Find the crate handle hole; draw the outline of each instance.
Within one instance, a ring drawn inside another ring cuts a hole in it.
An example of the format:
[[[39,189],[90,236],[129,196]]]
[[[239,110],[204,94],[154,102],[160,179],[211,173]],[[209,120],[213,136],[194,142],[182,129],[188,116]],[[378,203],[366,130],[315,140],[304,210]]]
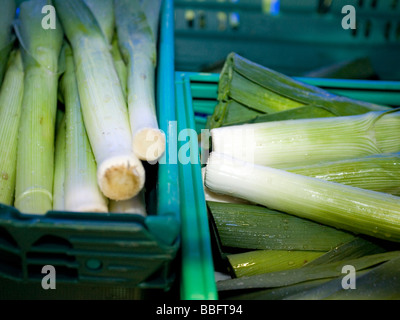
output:
[[[376,7],[377,9],[378,1],[379,0],[372,0],[371,3],[371,7],[375,9]]]
[[[1,227],[0,228],[0,244],[2,244],[12,248],[17,248],[18,246],[17,242],[15,240],[11,235],[5,228]]]
[[[0,272],[4,274],[10,275],[18,278],[22,277],[23,262],[21,257],[20,256],[16,254],[0,248]]]
[[[41,247],[56,248],[62,248],[66,250],[72,248],[72,247],[71,243],[67,240],[63,238],[57,236],[51,235],[44,235],[35,242],[32,247],[35,248]]]

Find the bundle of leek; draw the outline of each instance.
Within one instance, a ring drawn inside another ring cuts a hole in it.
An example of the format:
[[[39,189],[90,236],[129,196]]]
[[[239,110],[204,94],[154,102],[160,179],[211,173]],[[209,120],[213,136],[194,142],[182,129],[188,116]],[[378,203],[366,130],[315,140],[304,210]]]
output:
[[[75,71],[71,47],[67,45],[65,49],[66,68],[60,84],[66,111],[66,127],[65,156],[64,160],[65,164],[65,181],[64,186],[65,210],[75,212],[108,212],[108,202],[100,190],[97,181],[97,166],[87,135],[83,119],[78,89],[75,75]]]
[[[15,38],[12,32],[12,23],[15,15],[16,9],[16,5],[15,0],[3,0],[1,5],[0,16],[0,85],[1,85],[7,65],[8,58],[12,48]]]
[[[398,109],[393,109],[389,111],[373,111],[359,115],[323,118],[288,120],[232,126],[217,128],[211,130],[212,147],[213,151],[230,155],[236,158],[262,165],[279,168],[284,168],[321,162],[348,159],[383,153],[396,153],[400,151],[400,113]]]
[[[22,102],[24,87],[24,73],[20,50],[11,52],[8,65],[2,86],[0,92],[0,177],[0,203],[8,205],[13,205],[14,194],[15,190],[16,170],[18,134],[21,115]]]
[[[132,138],[127,105],[110,50],[110,46],[92,12],[82,0],[53,0],[73,51],[79,93],[85,126],[97,165],[97,178],[100,189],[107,198],[114,200],[125,200],[133,197],[138,194],[144,185],[145,177],[145,171],[143,165],[133,151],[132,144]]]
[[[23,48],[23,60],[25,71],[24,91],[18,143],[17,170],[15,200],[15,207],[23,213],[36,214],[44,214],[53,208],[54,149],[55,124],[56,120],[59,71],[58,62],[63,41],[63,29],[57,24],[57,29],[44,29],[41,24],[43,17],[42,8],[50,2],[46,0],[29,0],[20,4],[20,16],[15,27],[19,41]]]
[[[117,32],[122,54],[128,68],[127,92],[130,121],[133,138],[133,148],[135,153],[141,160],[145,160],[150,162],[158,160],[164,154],[166,142],[164,133],[159,129],[155,103],[155,71],[157,58],[156,47],[158,33],[157,31],[161,2],[160,0],[148,1],[143,1],[142,4],[137,0],[116,0],[115,5]]]
[[[218,104],[210,121],[210,129],[228,125],[255,122],[262,122],[274,120],[293,119],[317,117],[345,116],[361,114],[371,111],[378,111],[391,109],[388,107],[356,100],[336,95],[314,86],[303,83],[292,78],[248,60],[235,53],[230,53],[226,60],[220,76],[218,91]]]
[[[227,155],[212,152],[208,161],[205,180],[206,187],[215,192],[245,199],[251,202],[263,205],[267,207],[351,232],[364,234],[378,238],[400,242],[400,198],[386,193],[363,189],[293,173],[279,169],[258,165],[233,158]]]

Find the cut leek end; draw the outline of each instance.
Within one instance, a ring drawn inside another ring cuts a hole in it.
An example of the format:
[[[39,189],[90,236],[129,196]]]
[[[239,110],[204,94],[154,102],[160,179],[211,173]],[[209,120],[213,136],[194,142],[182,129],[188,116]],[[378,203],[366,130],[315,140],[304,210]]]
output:
[[[113,157],[106,160],[99,165],[98,170],[98,184],[103,194],[108,198],[112,200],[127,200],[137,195],[141,191],[144,186],[145,178],[145,171],[143,166],[139,159],[132,155],[129,157]]]
[[[215,193],[207,188],[205,185],[205,181],[206,167],[201,168],[203,183],[203,188],[206,202],[207,201],[224,203],[245,204],[249,204],[251,203],[246,200],[237,198],[229,196],[229,195]]]
[[[53,204],[52,195],[47,192],[47,190],[31,190],[27,192],[16,198],[15,202],[15,206],[21,213],[26,214],[41,215],[45,215],[49,211],[53,210]]]
[[[133,142],[133,149],[136,155],[140,160],[149,161],[155,161],[159,159],[164,153],[166,148],[166,139],[165,135],[162,131],[157,128],[143,128],[134,135]]]

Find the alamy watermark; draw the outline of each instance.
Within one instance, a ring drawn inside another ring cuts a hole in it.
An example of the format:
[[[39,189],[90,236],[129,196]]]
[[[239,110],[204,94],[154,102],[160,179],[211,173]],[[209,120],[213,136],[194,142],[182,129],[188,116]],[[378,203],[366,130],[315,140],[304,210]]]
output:
[[[356,10],[354,6],[350,5],[346,5],[342,7],[342,14],[346,14],[342,19],[342,20],[341,24],[343,29],[347,30],[348,29],[356,29]]]
[[[57,26],[56,25],[57,18],[56,17],[56,9],[51,5],[44,5],[42,9],[42,14],[46,14],[45,15],[42,20],[41,24],[43,29],[47,30],[50,29],[56,29]]]
[[[342,18],[341,25],[344,30],[350,29],[356,29],[356,8],[352,5],[344,5],[342,8],[341,13],[346,15]],[[51,29],[56,29],[57,18],[56,17],[56,10],[54,6],[50,5],[45,5],[42,9],[42,14],[46,14],[45,15],[42,20],[42,28],[46,30]]]
[[[342,267],[341,273],[346,275],[341,279],[341,285],[344,290],[352,289],[356,289],[356,270],[354,266],[350,265],[346,265]],[[41,285],[44,290],[52,289],[52,290],[56,289],[56,268],[51,265],[46,265],[42,267],[42,274],[46,275],[42,278]]]
[[[342,279],[341,284],[343,289],[347,290],[350,289],[356,289],[356,270],[354,266],[350,265],[346,265],[342,267],[342,274],[346,274]]]
[[[43,266],[41,273],[46,275],[42,278],[41,285],[44,290],[55,289],[56,289],[56,270],[54,266],[50,265],[47,265]]]

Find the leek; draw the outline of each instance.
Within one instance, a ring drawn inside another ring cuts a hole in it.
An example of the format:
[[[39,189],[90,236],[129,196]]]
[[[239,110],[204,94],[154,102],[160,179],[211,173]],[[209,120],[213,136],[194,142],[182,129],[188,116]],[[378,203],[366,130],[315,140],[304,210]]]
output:
[[[17,150],[19,125],[21,116],[22,103],[24,86],[24,73],[20,50],[14,51],[10,54],[8,66],[0,92],[0,181],[0,202],[10,206],[14,204],[13,200],[15,189],[16,172]]]
[[[330,106],[339,105],[353,114],[355,108],[360,112],[387,110],[388,107],[351,99],[349,98],[335,95],[317,87],[303,83],[292,78],[248,60],[234,53],[230,53],[227,58],[221,73],[218,89],[218,100],[225,100],[229,97],[254,109],[268,113],[286,110],[306,105]]]
[[[57,131],[55,143],[55,164],[54,175],[53,198],[53,211],[65,211],[65,189],[66,167],[66,131],[65,114],[62,118]]]
[[[218,96],[218,100],[226,100],[228,97],[235,100],[242,104],[247,105],[251,108],[260,112],[267,113],[282,111],[303,106],[304,104],[301,102],[284,97],[272,90],[267,94],[263,91],[261,91],[259,85],[254,82],[250,82],[243,76],[239,73],[233,73],[232,79],[229,79],[229,92],[224,92],[228,89],[224,86],[226,84],[223,78],[226,74],[223,69],[221,75],[222,81],[220,81]],[[246,87],[246,91],[242,89]],[[224,95],[229,94],[228,96]]]
[[[286,171],[329,181],[336,182],[360,188],[381,192],[389,193],[400,197],[400,152],[393,154],[381,154],[345,160],[323,162],[311,165],[297,167],[285,168]]]
[[[155,43],[157,42],[159,31],[159,27],[160,15],[162,0],[140,0],[140,4],[142,5],[142,8],[146,16],[146,19],[153,35],[153,36]]]
[[[87,135],[82,114],[78,88],[75,75],[75,71],[71,47],[67,46],[65,50],[66,69],[60,83],[62,94],[65,102],[66,116],[66,145],[65,150],[66,154],[65,159],[65,210],[75,212],[108,212],[108,204],[97,183],[97,166]]]
[[[23,2],[20,6],[20,16],[16,26],[16,32],[23,49],[23,61],[25,70],[24,91],[18,146],[15,207],[23,213],[34,214],[44,214],[53,208],[54,148],[59,71],[58,62],[63,41],[63,30],[58,23],[56,29],[43,29],[41,23],[43,16],[42,7],[51,3],[45,0],[31,0]]]
[[[240,277],[249,276],[266,273],[294,269],[301,267],[324,254],[326,252],[310,251],[303,251],[267,250],[256,250],[247,252],[227,255],[227,258],[233,270],[235,277],[240,278]]]
[[[227,248],[256,249],[283,250],[288,250],[327,251],[352,240],[356,237],[351,233],[340,230],[305,219],[257,205],[229,203],[223,203],[208,201],[207,206],[220,242],[222,247]]]
[[[117,201],[112,200],[109,204],[109,212],[115,213],[119,213],[138,214],[142,216],[147,216],[146,204],[145,203],[145,198],[143,190],[139,193],[139,194],[132,198],[127,200]]]
[[[226,155],[212,152],[208,160],[205,181],[206,187],[215,192],[237,197],[280,211],[351,232],[364,234],[374,237],[396,242],[400,242],[400,198],[389,194],[354,187],[310,177],[304,176],[279,169],[257,165],[239,160]]]
[[[139,159],[151,162],[159,159],[165,151],[166,142],[165,135],[159,128],[155,103],[155,71],[157,60],[157,33],[154,33],[159,16],[161,0],[146,1],[147,4],[142,6],[138,0],[116,0],[115,5],[117,32],[122,54],[128,66],[128,75],[127,88],[129,113],[133,139],[133,148]]]
[[[208,128],[211,129],[223,126],[227,126],[251,123],[258,123],[275,121],[317,118],[332,117],[339,116],[354,115],[366,113],[367,109],[360,112],[349,112],[348,109],[343,109],[336,105],[325,107],[314,105],[307,105],[286,110],[270,113],[262,113],[249,108],[241,104],[234,100],[230,99],[227,101],[220,101],[217,105],[211,118]]]
[[[120,82],[125,98],[127,97],[127,88],[128,70],[124,60],[123,59],[120,50],[117,36],[115,36],[112,41],[111,53],[112,53],[113,58],[115,66]]]
[[[84,0],[85,3],[89,8],[91,10],[97,21],[97,22],[101,29],[103,34],[110,45],[114,36],[115,30],[115,23],[114,4],[114,0]]]
[[[62,104],[62,108],[59,107],[57,110],[56,117],[56,135],[58,131],[63,120],[64,120],[65,114],[65,107],[62,101],[61,106]],[[62,99],[62,97],[63,96],[59,95],[59,98]]]
[[[3,79],[7,66],[9,54],[10,54],[15,38],[12,32],[12,22],[13,22],[16,10],[16,4],[14,0],[3,0],[1,5],[0,18],[0,86],[2,83]]]
[[[228,126],[246,123],[248,123],[260,116],[265,114],[265,113],[251,109],[240,103],[232,99],[227,100],[229,101],[219,101],[215,108],[213,113],[206,127],[206,128],[211,129],[223,126]]]
[[[113,61],[109,46],[92,13],[82,0],[73,0],[69,1],[55,0],[54,2],[73,51],[79,93],[84,121],[88,136],[97,165],[97,178],[100,189],[106,197],[112,200],[124,200],[134,197],[143,188],[145,180],[145,171],[143,165],[134,153],[132,147],[132,139],[127,107],[122,88]]]
[[[249,202],[248,201],[241,199],[232,197],[227,195],[219,194],[213,192],[207,188],[206,188],[204,184],[205,178],[206,167],[201,168],[202,173],[203,189],[206,201],[216,202],[229,203],[245,204]]]
[[[390,251],[386,252],[368,255],[353,259],[351,258],[320,265],[312,265],[311,262],[299,268],[266,273],[250,276],[219,281],[217,285],[218,290],[222,291],[231,290],[256,289],[267,288],[275,288],[293,285],[308,281],[327,279],[332,279],[336,277],[343,277],[342,268],[347,265],[350,265],[354,267],[357,273],[371,268],[382,263],[399,260],[400,255],[400,251]]]
[[[333,249],[311,261],[303,268],[299,268],[295,270],[273,272],[262,276],[265,287],[270,287],[270,289],[258,290],[248,293],[236,295],[230,298],[237,299],[247,299],[256,300],[263,299],[273,300],[290,299],[299,293],[302,296],[315,289],[325,289],[326,284],[332,281],[331,279],[343,279],[343,274],[331,275],[327,274],[333,271],[332,266],[340,266],[340,261],[342,266],[346,265],[346,261],[358,261],[359,258],[367,259],[372,261],[366,269],[356,272],[358,277],[379,267],[379,261],[381,261],[381,253],[389,252],[375,243],[362,238],[357,238]],[[254,286],[253,276],[248,278],[242,278],[245,282],[243,289],[247,289],[247,286]],[[229,281],[223,285],[228,285],[233,291],[237,288],[235,283]],[[399,259],[395,257],[389,261],[396,261]],[[310,276],[317,271],[318,275],[310,277]],[[357,288],[359,288],[359,283],[357,278]],[[377,261],[378,267],[373,266]],[[261,276],[255,276],[256,279]],[[220,291],[221,294],[226,291]]]
[[[383,153],[396,153],[400,151],[400,112],[396,109],[389,111],[377,111],[353,116],[290,120],[276,121],[216,128],[211,130],[212,147],[213,151],[230,155],[236,158],[262,165],[279,168],[311,164],[326,161],[342,160]]]
[[[321,117],[357,115],[372,111],[390,110],[390,107],[370,103],[336,95],[320,88],[299,81],[246,59],[235,53],[230,53],[227,58],[220,75],[218,87],[218,99],[219,103],[212,116],[211,129],[232,124],[232,120],[228,116],[237,115],[238,108],[243,118],[236,117],[236,124],[242,123],[271,121],[273,119],[286,120],[291,119]],[[275,117],[270,117],[275,113],[280,113]],[[236,108],[231,113],[231,108]]]

